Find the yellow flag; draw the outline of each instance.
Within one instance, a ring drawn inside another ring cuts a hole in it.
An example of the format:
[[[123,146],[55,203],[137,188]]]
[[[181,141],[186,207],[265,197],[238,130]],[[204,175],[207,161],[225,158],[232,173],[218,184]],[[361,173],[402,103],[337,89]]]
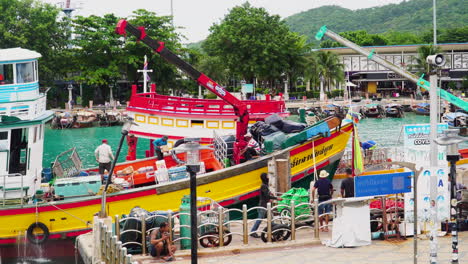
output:
[[[354,129],[354,143],[353,141],[354,147],[354,155],[353,159],[354,165],[354,169],[355,175],[358,175],[363,172],[364,168],[363,163],[363,158],[359,140],[357,127],[355,124]]]

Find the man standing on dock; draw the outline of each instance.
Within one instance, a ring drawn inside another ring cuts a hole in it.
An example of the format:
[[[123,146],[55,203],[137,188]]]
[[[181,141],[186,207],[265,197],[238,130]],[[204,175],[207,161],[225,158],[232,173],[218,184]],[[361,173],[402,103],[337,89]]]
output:
[[[163,137],[154,141],[153,143],[158,160],[162,160],[164,156],[163,157],[163,153],[161,149],[162,146],[166,146],[167,145],[167,141],[168,137],[167,136],[163,136]]]
[[[320,225],[319,226],[324,232],[328,232],[329,214],[332,210],[332,204],[328,203],[322,203],[331,199],[333,194],[333,186],[328,178],[329,174],[326,170],[322,170],[319,175],[319,180],[316,181],[312,190],[313,200],[315,200],[315,190],[317,190],[318,196],[318,200],[319,204],[318,209]],[[326,225],[323,227],[323,221],[324,217]]]
[[[105,139],[103,139],[101,145],[96,148],[95,153],[96,160],[99,164],[99,172],[101,175],[102,180],[103,176],[106,169],[109,173],[110,172],[111,166],[111,162],[114,158],[111,147],[107,144],[109,142]]]
[[[347,168],[346,170],[346,174],[347,178],[342,181],[341,186],[341,196],[344,198],[354,197],[354,179],[352,174],[352,170],[351,168]]]

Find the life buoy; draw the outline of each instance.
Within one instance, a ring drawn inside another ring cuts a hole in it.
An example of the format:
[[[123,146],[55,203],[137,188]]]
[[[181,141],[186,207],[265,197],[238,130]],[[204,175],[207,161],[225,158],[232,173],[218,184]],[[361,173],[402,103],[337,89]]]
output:
[[[27,232],[27,240],[34,244],[41,244],[47,240],[49,236],[50,235],[49,230],[46,225],[40,222],[35,222],[28,227]],[[38,236],[34,235],[33,232],[36,228],[42,229],[43,233],[42,235]]]

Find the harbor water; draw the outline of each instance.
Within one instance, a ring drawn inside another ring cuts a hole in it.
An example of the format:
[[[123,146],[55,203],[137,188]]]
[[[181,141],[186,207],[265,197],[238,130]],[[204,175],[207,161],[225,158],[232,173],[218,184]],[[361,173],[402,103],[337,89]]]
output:
[[[78,153],[82,159],[84,168],[96,167],[98,165],[95,159],[94,152],[95,148],[100,144],[102,139],[107,139],[114,152],[116,151],[121,135],[121,127],[115,126],[113,127],[96,127],[77,129],[69,129],[57,130],[47,127],[45,132],[44,153],[43,166],[48,168],[55,159],[57,155],[71,148],[76,147]],[[406,124],[420,124],[429,122],[429,116],[417,115],[413,113],[406,113],[405,118],[364,118],[358,125],[360,141],[374,140],[380,147],[390,147],[397,146],[402,144],[402,127]],[[138,139],[137,158],[144,158],[145,150],[149,149],[149,139]],[[123,145],[121,153],[118,161],[123,162],[127,153],[126,141]]]

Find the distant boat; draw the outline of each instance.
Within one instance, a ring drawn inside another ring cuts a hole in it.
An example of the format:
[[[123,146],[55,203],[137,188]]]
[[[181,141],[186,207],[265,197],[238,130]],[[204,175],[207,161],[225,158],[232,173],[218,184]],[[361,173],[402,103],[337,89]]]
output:
[[[393,117],[400,118],[404,116],[403,106],[402,108],[402,106],[398,104],[393,103],[385,106],[385,113],[387,117]]]
[[[465,127],[467,126],[468,114],[460,112],[451,112],[447,113],[444,113],[442,116],[442,122],[447,123],[449,127],[454,128],[458,128]]]
[[[413,110],[416,114],[421,115],[429,115],[430,113],[430,104],[428,103],[420,103],[414,106],[413,105]]]
[[[362,110],[363,115],[370,118],[379,118],[384,117],[385,113],[385,112],[381,105],[379,104],[367,104]]]
[[[98,117],[96,113],[94,111],[84,109],[86,110],[80,110],[76,112],[76,121],[74,125],[74,127],[79,128],[84,128],[91,127],[98,121]]]

